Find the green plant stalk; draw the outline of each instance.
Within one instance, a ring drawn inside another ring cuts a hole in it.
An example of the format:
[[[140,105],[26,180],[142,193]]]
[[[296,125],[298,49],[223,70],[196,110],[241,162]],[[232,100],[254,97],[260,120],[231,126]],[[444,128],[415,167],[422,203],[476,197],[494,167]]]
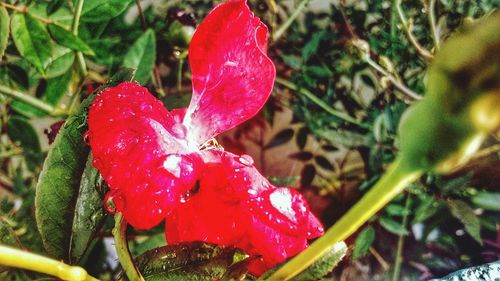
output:
[[[26,103],[36,108],[53,116],[58,116],[65,115],[65,112],[57,109],[53,106],[43,101],[31,96],[15,90],[2,85],[0,85],[0,93],[4,94],[4,95]]]
[[[439,43],[440,45],[437,29],[435,15],[435,10],[436,0],[430,0],[429,5],[428,17],[431,30],[431,32],[434,44],[436,50],[439,50]]]
[[[72,32],[76,37],[78,34],[78,30],[80,19],[82,12],[84,1],[85,0],[77,0],[77,1],[74,12],[72,24]],[[88,73],[87,67],[82,52],[76,52],[77,61],[79,65],[81,73],[82,73],[82,77],[86,77]]]
[[[404,240],[405,236],[400,234],[398,236],[397,249],[394,264],[394,268],[392,277],[391,281],[396,281],[400,280],[400,274],[402,262],[402,255],[404,244]],[[406,228],[408,221],[408,217],[409,209],[411,201],[411,194],[407,194],[405,202],[404,210],[405,212],[403,215],[402,224],[404,228]]]
[[[115,216],[115,225],[112,231],[114,237],[115,243],[116,248],[119,261],[125,273],[130,281],[145,281],[135,264],[132,257],[128,247],[128,243],[126,235],[127,224],[124,219],[121,213],[117,213]]]
[[[388,72],[382,67],[374,61],[368,56],[363,56],[363,61],[364,61],[373,68],[381,74],[388,78],[394,86],[398,89],[404,94],[412,99],[417,100],[423,99],[421,98],[423,97],[419,95],[414,92],[406,86],[403,84],[395,77]]]
[[[421,176],[422,172],[415,169],[407,165],[401,159],[397,159],[389,168],[382,178],[377,182],[375,186],[338,221],[321,237],[318,239],[305,250],[293,258],[273,274],[266,280],[273,281],[289,280],[301,272],[326,253],[326,251],[336,243],[345,240],[404,189],[408,185],[413,182]]]
[[[276,83],[286,87],[294,91],[296,91],[303,95],[307,98],[330,114],[335,116],[345,121],[359,126],[363,128],[369,128],[354,118],[344,113],[333,108],[327,104],[307,89],[301,88],[297,85],[283,78],[276,77]]]
[[[421,56],[427,60],[432,60],[433,56],[429,51],[421,46],[416,39],[413,34],[411,29],[411,25],[408,22],[401,7],[401,1],[403,0],[396,0],[395,3],[396,9],[400,19],[403,29],[405,32],[411,44],[415,47],[417,51]]]
[[[308,4],[309,0],[302,0],[299,4],[295,10],[285,22],[273,33],[272,38],[273,42],[276,42],[283,35],[293,22],[303,10],[306,6]]]
[[[98,281],[100,280],[91,276],[81,267],[68,265],[56,260],[25,251],[1,245],[0,246],[0,265],[9,267],[13,267],[47,274],[63,280],[78,281]]]

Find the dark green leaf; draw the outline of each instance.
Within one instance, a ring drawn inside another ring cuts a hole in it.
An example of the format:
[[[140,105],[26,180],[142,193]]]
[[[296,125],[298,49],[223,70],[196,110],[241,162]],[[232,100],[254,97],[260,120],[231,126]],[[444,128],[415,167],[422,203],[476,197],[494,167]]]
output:
[[[352,258],[354,260],[367,254],[371,246],[375,239],[375,231],[372,226],[367,226],[360,232],[356,238],[354,245],[353,253]]]
[[[2,61],[2,58],[6,49],[8,41],[10,29],[10,18],[8,13],[6,9],[2,6],[0,6],[0,61]]]
[[[309,130],[308,128],[304,126],[299,129],[297,133],[296,140],[297,145],[301,150],[304,149],[305,146],[307,142],[307,138],[309,134]]]
[[[322,168],[328,170],[334,170],[334,167],[326,157],[319,155],[315,157],[315,162]]]
[[[479,281],[494,280],[498,280],[499,276],[500,268],[500,261],[496,261],[491,263],[459,270],[441,278],[433,279],[428,281]]]
[[[265,145],[264,149],[268,149],[271,148],[284,144],[288,142],[292,139],[294,134],[294,130],[289,128],[287,128],[277,133],[271,140],[267,145]]]
[[[44,70],[51,58],[52,54],[50,37],[42,24],[27,13],[13,13],[11,20],[11,25],[12,37],[17,48],[20,54],[36,68],[40,73],[45,74]]]
[[[74,218],[73,219],[70,246],[70,263],[77,264],[85,253],[97,230],[102,223],[105,216],[103,199],[105,191],[103,187],[104,185],[102,178],[97,169],[94,168],[92,164],[92,155],[90,154],[81,178],[78,197],[75,206]]]
[[[310,186],[313,180],[316,175],[316,170],[315,166],[311,164],[306,164],[308,165],[305,165],[301,172],[301,186],[304,187]]]
[[[49,2],[46,9],[48,15],[50,15],[54,13],[60,8],[61,8],[64,3],[64,0],[53,0]]]
[[[93,56],[94,52],[83,40],[73,34],[69,31],[58,25],[54,24],[49,24],[48,29],[53,39],[59,44],[66,47],[78,51],[80,51],[85,54]]]
[[[300,57],[292,55],[286,55],[282,54],[281,56],[285,64],[286,64],[292,68],[297,70],[301,68],[302,64],[302,61]]]
[[[128,51],[124,58],[123,65],[125,67],[136,69],[136,71],[134,79],[138,81],[141,84],[146,84],[150,77],[150,75],[154,65],[156,57],[156,41],[154,31],[150,29],[138,38]]]
[[[325,30],[321,30],[321,31],[314,33],[310,41],[308,41],[302,50],[302,57],[304,61],[307,61],[311,56],[312,55],[316,53],[318,48],[321,41],[325,36],[326,35],[326,31]]]
[[[127,7],[130,4],[131,0],[85,0],[82,12],[81,21],[86,22],[99,22],[108,20],[117,16],[124,12]]]
[[[13,100],[10,104],[13,110],[22,115],[28,117],[40,117],[45,116],[48,114],[44,111],[40,110],[39,109],[21,101]]]
[[[148,251],[136,258],[136,264],[146,281],[163,280],[161,281],[176,280],[191,280],[195,281],[200,280],[215,280],[220,279],[231,265],[244,259],[246,255],[232,247],[226,247],[200,242],[193,242],[189,243],[182,243],[174,245],[170,245]]]
[[[295,277],[290,280],[295,281],[304,281],[319,280],[332,271],[339,262],[340,262],[347,252],[348,249],[346,244],[343,242],[338,242],[331,247],[323,256],[316,261],[310,266],[301,273]],[[286,262],[283,262],[270,270],[264,273],[261,277],[262,279],[266,279]]]
[[[7,122],[7,133],[10,138],[13,142],[17,144],[21,147],[26,158],[26,162],[27,166],[31,171],[35,171],[41,164],[43,160],[43,156],[38,136],[35,130],[31,124],[26,119],[18,117],[11,117]]]
[[[482,208],[486,210],[495,211],[497,212],[500,211],[500,193],[498,192],[488,192],[484,191],[486,192],[479,192],[472,197],[471,199],[473,203],[477,206]]]
[[[387,217],[380,217],[379,222],[382,227],[389,232],[398,235],[408,235],[408,231],[401,225],[401,223],[395,221]]]
[[[21,245],[16,235],[14,230],[10,224],[6,221],[4,221],[1,217],[0,219],[0,244],[19,248]]]
[[[77,204],[82,178],[86,165],[89,152],[89,148],[83,141],[83,136],[87,129],[86,119],[88,108],[96,95],[92,95],[82,103],[78,112],[68,118],[56,137],[45,161],[36,189],[35,210],[37,225],[47,252],[54,258],[70,261],[73,222],[75,217],[75,204]],[[118,78],[114,77],[103,87],[107,87],[123,81],[117,79],[130,78],[130,71],[126,70],[117,74]]]
[[[302,161],[307,161],[312,159],[313,158],[313,154],[311,152],[305,151],[301,151],[299,152],[293,153],[289,155],[290,158]]]
[[[465,202],[461,200],[450,200],[452,199],[446,201],[446,205],[447,204],[453,216],[461,221],[465,227],[465,229],[470,236],[475,239],[478,243],[482,245],[482,240],[480,234],[480,222],[478,217],[474,214],[474,210]]]

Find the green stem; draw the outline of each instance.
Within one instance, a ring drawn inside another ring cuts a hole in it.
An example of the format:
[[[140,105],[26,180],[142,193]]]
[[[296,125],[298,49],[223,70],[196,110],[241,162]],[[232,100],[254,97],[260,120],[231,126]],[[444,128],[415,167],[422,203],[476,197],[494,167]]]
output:
[[[4,95],[26,103],[36,108],[53,116],[60,116],[66,113],[57,109],[53,106],[43,101],[31,96],[15,90],[2,85],[0,85],[0,93],[4,94]]]
[[[0,265],[9,267],[13,267],[47,274],[63,280],[80,281],[99,281],[99,280],[89,275],[82,267],[76,266],[71,266],[59,261],[25,251],[1,245],[0,246]]]
[[[85,0],[77,0],[73,16],[72,27],[72,32],[76,37],[78,34],[78,30],[80,19],[82,12],[84,1]],[[83,79],[87,76],[88,72],[85,60],[83,55],[82,52],[76,52],[77,60]]]
[[[112,231],[114,237],[115,243],[116,248],[119,261],[125,273],[130,281],[144,281],[143,277],[137,267],[136,267],[128,247],[128,243],[126,235],[127,224],[124,219],[121,213],[117,213],[115,216],[115,225]]]
[[[363,61],[364,61],[378,72],[389,79],[394,86],[398,89],[404,94],[412,99],[417,100],[423,99],[422,98],[422,97],[414,92],[406,86],[400,82],[397,78],[392,75],[382,67],[379,65],[374,61],[367,55],[363,57]]]
[[[392,164],[384,175],[358,203],[357,203],[321,237],[312,244],[307,249],[296,256],[275,272],[267,281],[289,280],[308,267],[326,253],[328,249],[338,242],[345,240],[404,189],[408,185],[417,179],[422,173],[406,165],[399,159]]]
[[[433,57],[431,53],[420,45],[415,37],[413,36],[411,24],[407,21],[403,11],[401,7],[401,0],[396,0],[395,3],[396,9],[400,19],[403,29],[407,35],[408,39],[412,45],[416,48],[417,52],[423,57],[428,60],[431,60]]]
[[[279,40],[279,39],[286,31],[306,6],[308,4],[309,0],[302,0],[299,4],[295,10],[285,22],[274,32],[272,36],[272,40],[275,42]]]
[[[276,77],[276,83],[286,87],[294,91],[296,91],[303,95],[307,98],[330,114],[335,116],[345,121],[359,126],[363,128],[367,128],[367,126],[363,124],[354,118],[340,111],[333,108],[327,104],[322,100],[308,90],[304,88],[302,88],[288,80],[284,79],[285,78]]]
[[[177,79],[177,89],[180,93],[182,86],[182,78],[183,70],[184,58],[180,58],[178,62]]]
[[[429,9],[428,14],[429,22],[431,30],[432,36],[436,50],[439,50],[439,38],[437,30],[436,22],[435,17],[435,8],[436,0],[430,0],[429,5]]]
[[[396,281],[400,280],[400,276],[402,261],[402,255],[404,244],[404,240],[405,236],[401,234],[399,234],[395,259],[394,264],[394,269],[391,281]],[[411,201],[411,194],[407,194],[405,202],[404,211],[402,222],[402,227],[406,228],[408,221],[408,217],[409,209]]]

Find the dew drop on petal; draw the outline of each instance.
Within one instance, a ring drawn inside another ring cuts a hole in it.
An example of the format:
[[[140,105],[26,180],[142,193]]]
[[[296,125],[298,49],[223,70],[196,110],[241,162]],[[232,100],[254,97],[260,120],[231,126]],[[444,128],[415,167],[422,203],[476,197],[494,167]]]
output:
[[[182,139],[186,138],[187,133],[187,129],[184,125],[180,123],[177,123],[172,126],[172,134],[178,138]]]
[[[241,155],[238,160],[240,163],[246,166],[251,166],[255,163],[254,162],[253,158],[249,155]]]
[[[292,221],[295,221],[296,214],[293,208],[292,203],[292,195],[288,189],[286,188],[278,188],[269,195],[271,205],[288,218]]]

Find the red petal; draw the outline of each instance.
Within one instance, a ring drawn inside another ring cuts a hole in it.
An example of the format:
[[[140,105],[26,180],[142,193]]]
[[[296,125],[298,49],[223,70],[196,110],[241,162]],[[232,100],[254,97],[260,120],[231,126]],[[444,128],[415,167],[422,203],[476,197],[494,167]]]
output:
[[[89,141],[94,157],[94,165],[100,172],[110,187],[110,191],[118,211],[123,213],[127,222],[138,228],[149,228],[159,223],[171,210],[176,204],[184,193],[191,189],[197,177],[198,164],[201,160],[199,156],[175,154],[187,151],[185,141],[176,137],[185,134],[182,124],[175,122],[172,116],[165,108],[162,103],[153,97],[145,88],[133,83],[126,82],[104,90],[93,102],[90,108],[88,117]]]
[[[192,134],[193,141],[200,144],[208,139],[241,123],[255,115],[263,107],[271,92],[274,84],[275,72],[274,63],[266,56],[267,36],[267,27],[250,11],[245,1],[235,0],[221,4],[211,11],[197,29],[190,44],[189,53],[189,61],[192,72],[193,96],[186,115],[184,123]]]
[[[226,245],[234,245],[253,255],[262,256],[262,260],[253,262],[250,268],[252,273],[259,275],[273,266],[307,247],[307,239],[319,236],[323,231],[321,224],[309,210],[307,204],[301,194],[294,190],[283,187],[277,188],[273,186],[259,173],[253,165],[253,160],[248,156],[240,156],[217,150],[202,151],[205,162],[204,172],[200,177],[199,190],[184,204],[174,210],[172,216],[167,217],[166,230],[166,235],[168,243],[175,243],[189,241],[203,241]]]

